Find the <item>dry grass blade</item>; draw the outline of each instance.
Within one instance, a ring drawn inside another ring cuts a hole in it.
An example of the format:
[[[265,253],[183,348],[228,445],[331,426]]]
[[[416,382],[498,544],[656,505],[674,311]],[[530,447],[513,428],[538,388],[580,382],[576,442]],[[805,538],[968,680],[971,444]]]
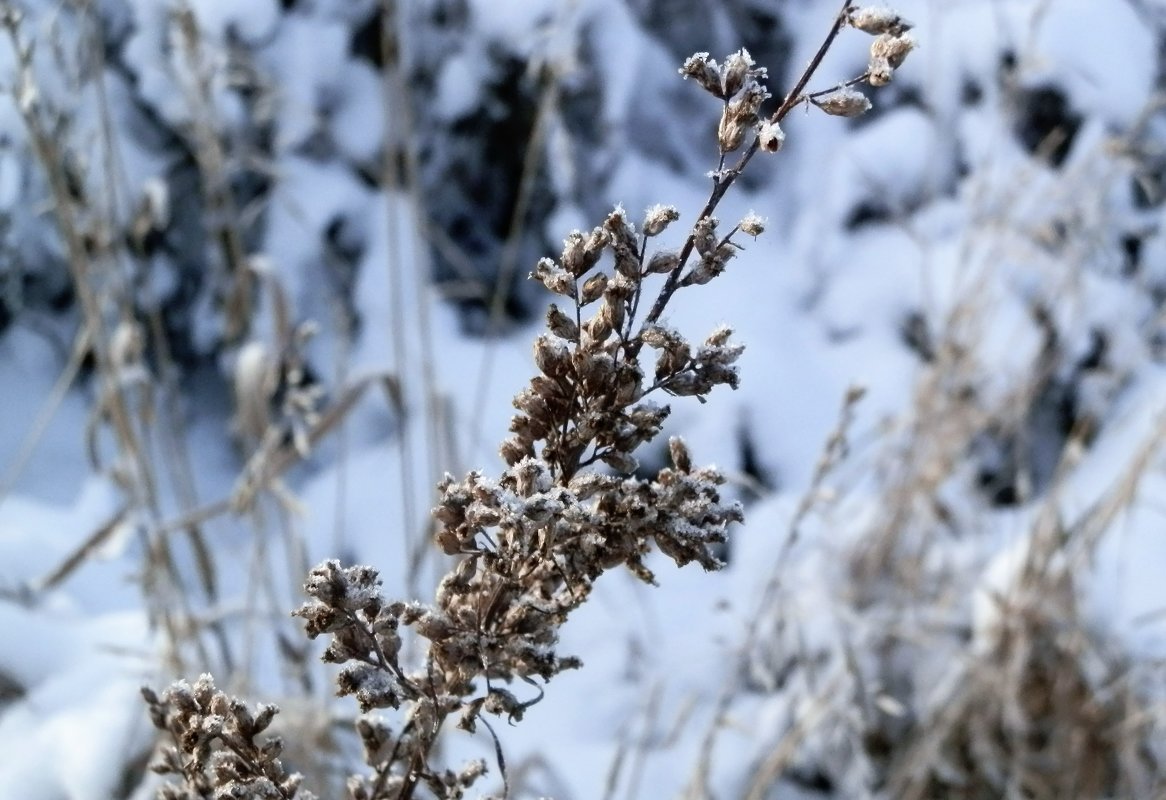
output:
[[[91,534],[58,566],[41,578],[33,581],[30,587],[34,592],[40,593],[54,589],[67,579],[73,572],[98,551],[106,542],[127,520],[130,508],[123,506],[111,516]]]
[[[75,338],[68,362],[58,377],[36,418],[30,426],[17,452],[8,464],[0,478],[0,503],[11,492],[35,451],[38,443],[46,433],[53,418],[75,380],[86,355],[90,350],[91,344],[87,330],[82,329]]]

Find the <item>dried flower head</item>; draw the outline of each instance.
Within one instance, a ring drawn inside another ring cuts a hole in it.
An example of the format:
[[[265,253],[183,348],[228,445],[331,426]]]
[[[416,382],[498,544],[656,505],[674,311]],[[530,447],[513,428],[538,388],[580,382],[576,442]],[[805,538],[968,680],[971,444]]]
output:
[[[765,74],[764,68],[756,69],[754,60],[746,49],[742,48],[727,57],[721,71],[722,91],[722,96],[731,97],[743,88],[747,80],[755,76]]]
[[[872,60],[885,59],[891,67],[896,69],[900,67],[909,53],[915,48],[916,43],[913,37],[908,34],[901,35],[881,34],[871,44],[870,52]]]
[[[874,35],[886,34],[899,35],[914,27],[896,12],[888,8],[882,8],[871,6],[859,8],[853,9],[849,12],[848,21],[851,26],[866,33]]]
[[[893,80],[894,69],[886,59],[882,58],[876,59],[872,58],[868,66],[868,82],[873,87],[882,87],[887,85]]]
[[[751,81],[736,96],[725,105],[718,130],[718,142],[723,153],[732,152],[740,146],[747,131],[758,123],[761,104],[770,96],[767,90],[756,82]]]
[[[784,144],[785,139],[785,135],[779,123],[775,121],[767,121],[761,125],[758,133],[759,145],[761,149],[767,152],[774,153],[780,151]]]
[[[718,128],[718,145],[722,153],[734,152],[740,147],[750,126],[748,123],[732,113],[729,107],[725,107]]]
[[[254,712],[243,702],[227,695],[216,687],[212,676],[204,674],[192,685],[184,681],[175,682],[160,696],[145,686],[142,690],[153,726],[169,734],[175,745],[162,747],[160,760],[150,767],[155,773],[182,776],[183,787],[166,787],[164,795],[177,800],[199,800],[203,798],[271,798],[275,800],[313,800],[313,795],[300,789],[302,774],[285,772],[279,759],[283,743],[277,736],[256,740],[270,725],[278,711],[275,705],[259,705]]]
[[[644,235],[649,237],[656,236],[663,232],[670,223],[679,219],[679,212],[674,206],[657,204],[647,210],[643,227]]]
[[[738,228],[744,233],[755,238],[761,235],[765,229],[765,219],[750,211],[739,223]]]
[[[721,71],[716,61],[706,52],[700,52],[689,57],[678,71],[685,79],[692,78],[704,89],[719,97],[724,97],[721,79]]]
[[[871,108],[870,100],[860,92],[848,87],[844,87],[812,100],[815,105],[829,115],[844,117],[853,117],[860,116]]]
[[[652,255],[645,267],[646,274],[665,274],[673,271],[680,263],[679,252],[674,250],[668,250],[664,251],[658,251]]]

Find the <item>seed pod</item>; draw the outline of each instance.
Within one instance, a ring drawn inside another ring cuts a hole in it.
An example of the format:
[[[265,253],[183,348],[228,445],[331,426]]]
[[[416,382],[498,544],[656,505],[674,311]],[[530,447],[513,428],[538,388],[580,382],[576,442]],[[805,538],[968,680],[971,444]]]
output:
[[[640,337],[644,344],[654,349],[668,349],[687,345],[683,337],[676,331],[657,324],[648,326],[641,332]]]
[[[609,279],[605,273],[598,273],[586,281],[582,288],[580,299],[580,304],[585,306],[593,302],[605,293]]]
[[[719,252],[705,257],[681,280],[680,286],[705,285],[724,271],[725,263]]]
[[[602,344],[611,334],[613,329],[611,316],[604,311],[608,308],[606,302],[595,315],[583,325],[587,334],[593,342]]]
[[[564,268],[575,277],[580,277],[594,267],[601,258],[603,249],[606,245],[606,236],[600,231],[598,236],[594,230],[586,236],[581,232],[575,231],[565,240],[562,261]]]
[[[661,428],[665,419],[670,415],[670,408],[666,406],[660,406],[651,401],[646,401],[631,408],[628,413],[628,418],[635,427],[646,435],[646,440],[655,436]]]
[[[499,524],[502,520],[502,513],[498,508],[479,501],[474,501],[467,509],[467,524],[475,528],[493,527]]]
[[[851,118],[859,116],[871,108],[871,102],[861,93],[849,88],[842,88],[823,97],[813,101],[815,105],[829,115]]]
[[[432,641],[442,641],[454,635],[455,631],[452,622],[446,615],[436,611],[429,611],[420,617],[414,625],[414,629],[420,635]]]
[[[638,276],[625,276],[618,273],[609,284],[605,292],[605,297],[610,297],[617,300],[626,301],[630,299],[634,294],[639,282]]]
[[[730,240],[719,244],[714,254],[714,259],[723,265],[733,258],[741,248]]]
[[[609,239],[605,230],[601,227],[595,227],[588,236],[584,246],[585,255],[592,266],[597,263],[603,252],[609,243]]]
[[[757,122],[760,109],[763,102],[770,97],[770,93],[762,86],[756,82],[749,82],[739,95],[730,102],[727,107],[734,116],[743,124],[752,125]]]
[[[755,238],[763,233],[765,229],[765,219],[750,211],[741,221],[738,226],[739,230],[744,233]]]
[[[728,153],[736,151],[743,142],[747,129],[747,124],[737,115],[733,113],[730,107],[726,106],[723,111],[718,128],[717,140],[721,153]]]
[[[651,256],[645,269],[645,274],[662,274],[672,272],[679,264],[679,254],[674,250],[668,250],[664,251],[658,251]]]
[[[592,264],[587,264],[586,239],[582,231],[574,230],[564,240],[564,245],[561,258],[562,266],[576,278],[588,270]]]
[[[638,276],[639,266],[637,255],[638,247],[638,241],[633,227],[628,223],[626,215],[622,207],[616,207],[607,217],[602,225],[607,233],[609,242],[614,251],[615,259],[615,266],[617,273],[632,277]]]
[[[547,415],[548,411],[548,407],[546,399],[529,388],[526,388],[515,395],[512,399],[512,406],[516,409],[525,413],[533,417],[542,417]]]
[[[785,139],[785,135],[778,123],[774,121],[767,121],[761,125],[758,134],[760,148],[767,152],[774,153],[778,152],[784,144]]]
[[[646,213],[643,228],[644,235],[649,237],[658,235],[664,231],[669,224],[679,218],[679,213],[675,206],[658,204],[648,209]]]
[[[551,304],[547,312],[547,327],[554,335],[571,342],[578,342],[579,330],[577,322],[558,308],[556,304]]]
[[[536,524],[543,524],[562,511],[562,504],[549,497],[541,496],[529,499],[522,507],[522,515]]]
[[[888,85],[893,79],[894,69],[886,59],[876,59],[872,58],[868,66],[868,82],[873,87],[882,87]]]
[[[614,246],[615,256],[615,269],[617,274],[630,279],[638,279],[640,276],[641,266],[637,251],[633,248],[620,243]]]
[[[597,412],[591,411],[584,414],[576,420],[576,426],[575,431],[582,440],[589,440],[595,437],[599,430],[604,420],[603,416]]]
[[[535,419],[523,414],[517,414],[511,417],[509,428],[510,432],[514,433],[520,441],[532,447],[534,442],[545,438],[550,429],[544,421]]]
[[[716,61],[706,52],[698,52],[686,59],[679,72],[685,79],[692,78],[703,88],[718,97],[724,97],[722,88],[720,71]]]
[[[447,555],[454,555],[460,552],[463,547],[462,541],[456,530],[443,527],[434,532],[434,541],[443,552]]]
[[[565,375],[570,371],[571,363],[569,350],[562,342],[543,333],[536,339],[534,347],[534,356],[536,365],[542,373],[550,377],[559,377]]]
[[[616,404],[621,407],[627,406],[636,401],[642,396],[642,383],[643,375],[637,367],[624,363],[618,368],[615,382],[616,390],[614,399]]]
[[[657,361],[654,379],[659,380],[665,377],[675,375],[680,372],[687,366],[690,359],[690,348],[686,342],[681,341],[668,347],[662,352]]]
[[[908,30],[912,27],[911,23],[904,19],[896,12],[890,9],[870,6],[852,10],[849,15],[848,21],[851,26],[866,33],[874,35],[887,34],[898,35]]]
[[[601,492],[614,489],[620,482],[618,478],[593,472],[579,472],[571,479],[568,488],[580,500],[586,500]]]
[[[546,401],[549,406],[557,406],[566,404],[570,393],[569,389],[565,391],[561,380],[552,379],[545,376],[537,375],[530,380],[530,390]]]
[[[885,59],[894,70],[900,67],[909,53],[913,50],[916,45],[914,38],[908,35],[900,35],[882,34],[872,42],[870,52],[872,60]]]
[[[742,88],[754,65],[754,61],[746,49],[742,48],[726,58],[725,63],[721,70],[721,81],[723,96],[730,97],[734,95]]]
[[[580,380],[586,389],[593,391],[606,385],[614,368],[614,359],[610,354],[601,351],[583,354],[578,365]]]
[[[719,221],[714,217],[701,217],[694,226],[692,235],[697,252],[703,256],[713,252],[717,246],[716,227]]]
[[[530,277],[540,282],[549,290],[555,293],[573,298],[576,296],[576,287],[574,276],[559,266],[552,260],[548,258],[540,259]]]
[[[552,486],[552,478],[544,462],[532,458],[517,465],[507,473],[515,479],[515,489],[520,496],[529,497],[537,493],[549,491]]]
[[[619,298],[617,294],[609,289],[605,296],[600,312],[608,318],[609,323],[612,328],[618,330],[622,328],[626,318],[624,301]]]

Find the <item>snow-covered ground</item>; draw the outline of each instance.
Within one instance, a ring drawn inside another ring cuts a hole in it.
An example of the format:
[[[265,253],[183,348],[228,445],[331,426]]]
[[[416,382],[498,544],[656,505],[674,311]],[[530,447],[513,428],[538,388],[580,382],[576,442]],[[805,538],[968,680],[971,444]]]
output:
[[[525,258],[619,203],[631,213],[666,201],[690,223],[704,203],[715,158],[717,102],[677,76],[677,49],[704,35],[714,56],[768,36],[790,47],[769,81],[776,94],[814,54],[838,2],[665,3],[648,0],[420,0],[398,4],[405,81],[384,80],[366,40],[375,2],[189,0],[196,28],[163,0],[106,0],[77,7],[31,1],[18,36],[39,43],[24,74],[11,47],[0,47],[0,72],[15,95],[0,102],[0,402],[0,798],[47,800],[149,796],[139,769],[153,736],[136,688],[210,670],[235,694],[348,714],[290,618],[306,568],[327,557],[376,565],[390,597],[426,599],[444,565],[424,540],[433,485],[443,472],[497,471],[514,393],[528,382],[544,298],[525,286],[514,293],[535,320],[486,323],[492,280],[534,267]],[[727,322],[746,345],[740,390],[715,392],[704,405],[676,397],[666,433],[684,435],[696,460],[728,471],[748,518],[731,536],[728,568],[715,574],[654,563],[658,589],[612,573],[564,630],[563,652],[583,656],[584,669],[557,677],[519,725],[499,727],[512,781],[527,797],[885,797],[903,776],[868,744],[874,730],[910,747],[1003,638],[1028,586],[1072,585],[1061,623],[1099,697],[1132,685],[1147,716],[1128,720],[1150,742],[1161,724],[1160,666],[1166,654],[1163,515],[1163,299],[1166,295],[1166,110],[1161,97],[1166,6],[1153,0],[901,0],[920,46],[857,122],[794,111],[780,155],[760,155],[717,212],[727,222],[755,210],[769,226],[713,283],[678,293],[667,321],[696,338]],[[342,424],[244,514],[221,513],[257,443],[232,428],[232,384],[243,359],[287,347],[279,291],[295,324],[316,323],[298,348],[329,402],[363,378],[379,375]],[[51,189],[22,113],[63,121],[49,135],[75,158],[80,229],[112,230],[111,242],[93,244],[91,290],[111,331],[128,306],[151,342],[162,324],[171,353],[112,351],[140,456],[127,456],[89,358],[70,360],[83,317]],[[250,331],[234,336],[229,294],[239,277],[219,234],[234,227],[257,272]],[[825,88],[865,70],[869,37],[844,30],[810,88]],[[523,165],[528,142],[510,140],[506,122],[521,113],[548,161],[535,180],[494,185],[494,165]],[[121,245],[158,180],[169,190],[152,245],[136,250]],[[414,178],[387,188],[377,159],[387,137]],[[1160,739],[1138,787],[1166,788]],[[453,223],[503,213],[490,242]],[[516,244],[503,244],[515,203],[529,203]],[[450,744],[493,760],[486,734]],[[213,208],[216,169],[238,206]],[[822,457],[842,418],[844,446]],[[194,536],[204,539],[214,566],[200,562]],[[842,412],[852,386],[866,393]]]

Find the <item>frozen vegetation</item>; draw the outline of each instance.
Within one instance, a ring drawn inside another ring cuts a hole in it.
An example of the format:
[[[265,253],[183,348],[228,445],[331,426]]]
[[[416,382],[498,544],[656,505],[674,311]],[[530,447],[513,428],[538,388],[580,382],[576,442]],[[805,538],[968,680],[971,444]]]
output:
[[[1159,0],[899,0],[854,11],[819,65],[815,57],[839,11],[839,0],[185,0],[0,0],[0,799],[81,800],[155,797],[167,779],[148,770],[175,741],[150,724],[178,706],[217,745],[238,734],[237,764],[265,764],[286,797],[302,772],[301,797],[473,796],[584,798],[1146,798],[1166,795],[1166,536],[1166,367],[1166,4]],[[546,379],[595,366],[575,401],[630,405],[615,379],[642,352],[653,405],[616,420],[554,410]],[[718,204],[716,247],[700,244],[700,209],[811,62],[813,93],[866,81],[792,105]],[[760,117],[726,121],[693,53],[740,66],[732,96],[769,86]],[[249,740],[260,725],[225,697],[280,706],[266,733],[284,738],[279,767]],[[694,262],[716,271],[668,294],[667,257],[693,235]],[[470,704],[469,733],[449,722],[438,746],[410,737],[452,699]],[[609,286],[586,289],[584,241],[598,225]],[[449,622],[471,617],[518,634],[482,641]],[[376,632],[381,664],[361,666],[360,624]],[[607,444],[571,455],[583,429]],[[518,595],[486,567],[522,577]],[[640,497],[612,511],[601,492]],[[392,729],[359,723],[361,705]],[[891,71],[908,36],[916,50]]]

